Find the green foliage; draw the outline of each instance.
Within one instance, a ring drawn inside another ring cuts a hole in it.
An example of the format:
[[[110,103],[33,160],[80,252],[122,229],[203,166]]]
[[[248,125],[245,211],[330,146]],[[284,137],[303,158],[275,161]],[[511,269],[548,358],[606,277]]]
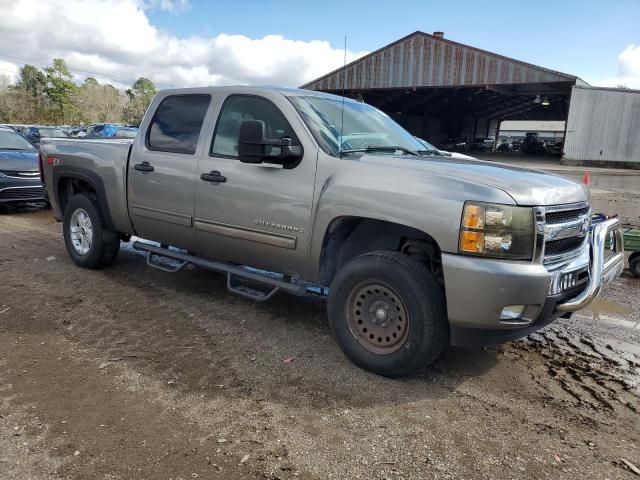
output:
[[[7,75],[0,75],[0,123],[35,124],[83,124],[105,122],[139,124],[146,110],[157,90],[152,81],[143,77],[136,80],[128,90],[121,91],[109,84],[101,84],[95,77],[87,77],[80,85],[76,84],[64,59],[56,58],[51,65],[42,70],[34,66],[26,64],[20,69],[17,80],[12,84]]]
[[[60,116],[55,121],[65,123],[65,114],[67,118],[73,117],[76,112],[71,97],[77,88],[68,69],[64,60],[58,58],[53,60],[53,65],[49,67],[45,68],[46,79],[45,94],[52,103],[58,107]]]
[[[140,77],[133,83],[132,87],[125,92],[128,98],[128,101],[123,108],[122,113],[126,124],[139,125],[141,122],[145,112],[154,96],[158,92],[152,81],[144,77]]]

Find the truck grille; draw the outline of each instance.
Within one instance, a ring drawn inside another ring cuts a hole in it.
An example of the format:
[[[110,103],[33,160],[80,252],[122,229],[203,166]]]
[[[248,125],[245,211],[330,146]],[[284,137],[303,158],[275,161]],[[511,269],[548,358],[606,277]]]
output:
[[[585,215],[588,214],[590,207],[586,207],[574,210],[558,211],[554,211],[546,213],[546,217],[545,219],[547,224],[556,224],[568,222],[574,220],[576,220]]]
[[[589,204],[584,203],[540,207],[542,215],[537,214],[539,231],[544,231],[543,243],[544,247],[539,249],[539,253],[546,265],[564,261],[578,256],[583,252],[588,239],[591,211]]]
[[[25,187],[23,188],[7,188],[0,191],[0,201],[19,200],[40,200],[45,198],[45,190],[41,187]]]
[[[545,257],[558,255],[575,250],[582,246],[586,238],[587,237],[572,237],[559,240],[549,241],[545,242]]]

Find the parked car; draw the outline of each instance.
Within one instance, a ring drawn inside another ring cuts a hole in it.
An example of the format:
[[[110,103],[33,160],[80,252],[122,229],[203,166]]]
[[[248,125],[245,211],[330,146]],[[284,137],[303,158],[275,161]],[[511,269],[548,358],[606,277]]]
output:
[[[504,142],[499,144],[496,150],[499,152],[509,152],[513,151],[513,148],[511,144],[507,142]]]
[[[113,123],[102,123],[98,124],[92,124],[86,128],[83,137],[120,138],[135,138],[138,128],[136,127],[126,126]]]
[[[563,152],[563,147],[564,145],[562,141],[559,141],[554,143],[546,145],[545,147],[547,155],[552,156],[562,156]]]
[[[515,151],[520,151],[521,149],[521,143],[523,143],[519,140],[514,140],[511,144],[512,149],[515,153]]]
[[[467,147],[469,151],[473,151],[484,152],[491,151],[493,147],[494,140],[489,138],[486,139],[482,138],[477,138],[470,142]]]
[[[66,138],[70,137],[60,128],[47,126],[27,126],[22,133],[28,140],[37,145],[39,144],[42,138]]]
[[[391,378],[407,374],[435,360],[447,345],[491,345],[526,335],[589,304],[604,285],[616,278],[623,269],[622,241],[605,242],[621,235],[617,218],[590,226],[591,212],[587,186],[545,172],[419,153],[424,146],[386,115],[368,104],[323,93],[304,90],[233,86],[165,90],[155,95],[135,140],[87,140],[44,139],[42,145],[44,178],[69,256],[81,268],[102,268],[115,262],[121,242],[133,235],[159,243],[135,241],[133,247],[146,253],[150,266],[175,272],[188,263],[226,274],[229,291],[253,300],[267,300],[280,291],[307,296],[310,287],[318,293],[328,292],[328,322],[341,349],[356,365]],[[343,138],[357,139],[362,146],[353,146]]]
[[[455,151],[459,152],[467,150],[467,144],[465,140],[449,138],[447,141],[439,145],[440,150],[453,152]]]
[[[46,194],[41,182],[38,160],[38,150],[20,134],[11,128],[5,127],[0,127],[0,204],[32,202],[47,202]]]
[[[135,138],[138,132],[138,128],[136,127],[131,127],[126,126],[122,127],[118,127],[116,132],[115,137],[120,138]]]

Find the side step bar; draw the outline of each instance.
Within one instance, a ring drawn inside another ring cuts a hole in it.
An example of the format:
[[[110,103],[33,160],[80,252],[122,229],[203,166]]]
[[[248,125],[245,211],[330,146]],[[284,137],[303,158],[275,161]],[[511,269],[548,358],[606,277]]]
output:
[[[267,300],[280,290],[297,295],[305,295],[307,291],[307,285],[296,284],[267,274],[261,274],[256,271],[248,271],[243,267],[222,262],[203,259],[195,256],[142,242],[136,241],[132,243],[134,249],[146,252],[147,264],[162,271],[173,273],[178,271],[188,264],[192,264],[205,269],[227,274],[227,287],[231,292],[256,301],[263,301]],[[268,292],[259,291],[247,286],[234,284],[235,278],[253,281],[271,288]],[[178,265],[163,265],[157,257],[170,259],[178,261]]]

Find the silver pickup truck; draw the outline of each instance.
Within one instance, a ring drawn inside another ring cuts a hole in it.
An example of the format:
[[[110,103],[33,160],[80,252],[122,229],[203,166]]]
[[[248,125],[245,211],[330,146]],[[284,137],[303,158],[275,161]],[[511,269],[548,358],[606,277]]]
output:
[[[403,376],[436,359],[446,345],[489,345],[519,338],[589,304],[607,282],[618,276],[624,267],[621,236],[616,219],[592,225],[588,188],[552,174],[477,161],[453,159],[426,147],[382,112],[366,104],[312,91],[272,88],[212,87],[162,91],[153,99],[135,140],[43,140],[40,156],[43,179],[57,219],[64,222],[64,240],[71,259],[82,268],[102,268],[115,261],[121,242],[140,237],[133,247],[146,252],[149,265],[173,272],[188,264],[225,273],[230,291],[259,301],[281,291],[304,295],[312,291],[328,296],[328,322],[341,349],[356,365],[385,376]]]

